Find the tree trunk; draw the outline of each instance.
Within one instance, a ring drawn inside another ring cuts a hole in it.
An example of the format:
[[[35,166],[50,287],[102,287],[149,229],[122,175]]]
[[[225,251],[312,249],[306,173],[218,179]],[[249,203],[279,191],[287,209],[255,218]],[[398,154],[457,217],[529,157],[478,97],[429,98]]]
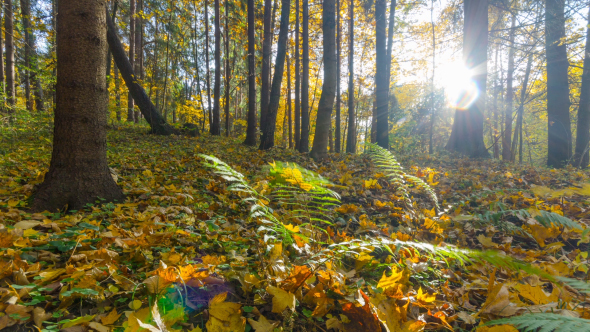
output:
[[[568,163],[571,156],[572,146],[571,127],[569,111],[570,103],[569,96],[568,73],[568,64],[566,44],[562,41],[565,39],[565,19],[564,14],[565,0],[546,0],[545,35],[546,39],[547,103],[548,125],[548,157],[547,166],[558,168],[564,167]]]
[[[228,0],[225,0],[225,74],[226,74],[224,90],[225,98],[225,105],[224,103],[225,111],[225,123],[226,137],[230,137],[230,73],[229,46],[230,34],[228,22],[229,20],[229,11]]]
[[[4,55],[4,39],[2,31],[0,31],[0,93],[2,96],[2,105],[4,105],[5,97],[4,93],[5,89],[5,76]],[[0,9],[0,28],[2,25],[2,16],[2,12]]]
[[[59,75],[57,79],[58,98],[54,122],[54,135],[52,157],[49,170],[34,197],[32,207],[33,211],[55,211],[66,207],[71,210],[84,208],[88,204],[94,204],[98,199],[102,202],[123,201],[124,195],[111,176],[106,157],[106,135],[108,98],[105,73],[106,67],[106,0],[58,0],[59,16],[57,31],[58,57],[57,63]]]
[[[135,18],[136,0],[129,0],[130,8],[129,17],[129,60],[132,67],[134,69],[135,51]],[[134,101],[131,95],[130,90],[128,94],[128,99],[127,122],[134,122]]]
[[[121,95],[119,89],[120,89],[119,78],[119,71],[117,66],[115,64],[114,69],[114,78],[115,88],[116,108],[116,117],[118,122],[121,122]]]
[[[23,78],[25,89],[25,95],[26,107],[27,111],[33,111],[33,106],[31,96],[30,82],[31,70],[31,51],[30,38],[31,28],[29,18],[30,20],[30,5],[29,0],[20,0],[21,16],[23,31],[24,59]]]
[[[142,71],[141,60],[143,51],[142,46],[142,41],[141,41],[143,25],[142,22],[141,13],[143,5],[143,0],[136,0],[136,16],[134,20],[135,24],[135,28],[134,31],[135,35],[135,39],[134,43],[135,49],[134,56],[135,54],[135,59],[133,63],[134,67],[134,71],[137,75],[136,79],[140,79],[141,81]],[[139,116],[140,112],[134,109],[134,122],[137,123],[139,122]]]
[[[133,68],[115,31],[115,27],[111,19],[107,16],[108,29],[107,36],[108,43],[112,53],[116,64],[130,92],[137,103],[140,110],[143,116],[151,127],[151,133],[162,135],[169,135],[176,132],[164,119],[150,100],[142,86],[137,82]]]
[[[43,91],[39,76],[38,58],[35,46],[35,37],[31,23],[30,4],[30,0],[21,0],[21,7],[24,8],[25,12],[24,16],[26,17],[25,23],[27,24],[26,32],[27,32],[25,51],[28,47],[28,59],[29,59],[27,67],[30,83],[33,89],[33,93],[36,109],[39,112],[43,112],[45,109],[43,101]],[[33,108],[31,100],[30,103],[30,109]]]
[[[484,112],[486,105],[487,56],[488,38],[488,0],[464,0],[464,25],[463,56],[466,67],[470,70],[478,69],[472,78],[480,92],[470,105],[466,105],[464,110],[456,109],[451,135],[447,144],[446,149],[474,158],[482,157],[487,158],[489,154],[483,140],[483,134]]]
[[[205,0],[204,4],[205,8],[204,7],[205,27],[205,45],[206,67],[206,80],[208,103],[208,117],[210,129],[210,131],[213,124],[212,111],[211,93],[210,84],[210,70],[209,47],[209,29],[208,6],[208,0]]]
[[[287,115],[288,121],[288,144],[289,150],[293,148],[292,115],[291,83],[291,68],[290,57],[288,53],[287,56],[287,95],[288,111]]]
[[[270,63],[272,38],[271,31],[271,22],[272,0],[264,0],[264,16],[263,20],[264,28],[263,34],[262,55],[261,81],[260,104],[260,128],[264,128],[268,110],[269,99],[270,73]]]
[[[167,96],[168,80],[169,57],[170,47],[170,34],[171,30],[170,23],[171,25],[172,14],[169,15],[167,33],[166,54],[164,63],[165,67],[164,87],[163,92],[162,110],[159,111],[164,114],[164,120],[167,121],[168,110],[166,102],[167,101],[166,96]]]
[[[295,119],[294,123],[295,131],[294,135],[295,143],[295,149],[299,151],[300,146],[301,134],[301,116],[300,112],[301,92],[300,90],[301,86],[300,77],[301,73],[300,68],[300,53],[299,49],[300,43],[300,4],[299,0],[295,0],[296,13],[295,30],[295,54],[294,52],[295,60],[295,106],[294,115]]]
[[[386,25],[386,5],[385,0],[375,0],[376,42],[376,63],[375,86],[375,112],[374,118],[376,122],[376,126],[375,131],[377,144],[385,149],[389,149],[388,116],[388,93],[389,85],[387,82],[388,77],[387,72],[388,67],[387,63],[386,42],[386,37],[385,33]]]
[[[5,49],[6,65],[5,69],[6,79],[6,93],[8,106],[12,108],[15,104],[15,72],[14,61],[15,57],[14,52],[13,7],[12,0],[5,0],[5,5],[4,9],[5,13],[5,20],[4,24],[5,32]]]
[[[356,153],[356,126],[355,121],[354,98],[354,0],[350,0],[349,9],[349,58],[348,62],[349,70],[348,102],[348,129],[346,151],[348,153]]]
[[[112,54],[109,49],[108,51],[107,49],[107,67],[106,71],[107,79],[107,87],[108,85],[108,79],[111,72]],[[111,19],[112,19],[115,24],[116,22],[116,13],[118,9],[118,2],[116,1],[112,1],[112,8]]]
[[[302,55],[303,61],[301,89],[301,134],[299,150],[300,152],[305,153],[309,151],[309,21],[309,9],[308,0],[303,0],[302,5],[303,9],[302,18],[302,37],[303,41],[302,48]]]
[[[281,17],[280,22],[279,37],[277,47],[277,53],[275,67],[275,74],[273,78],[268,109],[267,117],[264,123],[265,125],[262,129],[262,135],[259,150],[265,150],[274,147],[274,139],[276,127],[276,120],[280,101],[281,87],[284,69],[287,47],[289,24],[290,4],[290,0],[281,0]]]
[[[337,63],[335,41],[336,34],[335,9],[335,0],[323,0],[323,49],[324,71],[324,77],[321,95],[318,106],[316,122],[316,127],[312,150],[310,156],[316,160],[321,160],[326,158],[330,132],[331,127],[332,111],[336,94],[337,74]]]
[[[256,125],[257,121],[256,116],[256,79],[255,56],[255,5],[254,0],[248,0],[247,7],[248,35],[248,102],[247,125],[247,129],[246,138],[243,144],[250,146],[256,146]]]
[[[341,27],[340,20],[341,16],[340,9],[340,0],[336,0],[336,51],[337,65],[336,72],[337,70],[336,79],[336,107],[335,140],[335,152],[340,153],[341,151],[341,87],[340,89],[341,81]]]
[[[493,145],[494,143],[493,152],[493,159],[500,159],[499,138],[498,122],[499,120],[498,99],[498,95],[501,89],[499,85],[498,70],[498,61],[499,51],[500,45],[497,45],[495,51],[494,71],[493,80],[493,100],[492,105],[494,118],[493,121]]]
[[[214,99],[213,114],[213,122],[210,131],[211,135],[220,135],[220,98],[221,76],[221,65],[220,54],[221,50],[220,39],[220,0],[214,0],[215,6],[215,52],[214,56],[215,66]]]
[[[589,10],[588,19],[588,24],[586,39],[585,52],[579,105],[578,112],[577,132],[575,154],[575,166],[585,168],[589,165],[589,158],[590,126],[590,12]]]
[[[514,94],[513,87],[514,65],[515,49],[514,45],[515,33],[516,15],[512,13],[511,25],[509,37],[509,51],[508,58],[507,81],[506,102],[504,132],[502,155],[503,161],[511,161],[512,152],[511,151],[511,139],[513,115],[513,104]]]

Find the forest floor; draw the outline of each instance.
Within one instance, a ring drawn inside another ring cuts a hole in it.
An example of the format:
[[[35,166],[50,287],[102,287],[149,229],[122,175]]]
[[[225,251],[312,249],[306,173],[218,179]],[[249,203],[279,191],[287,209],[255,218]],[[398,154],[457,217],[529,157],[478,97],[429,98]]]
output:
[[[409,331],[438,330],[517,331],[510,325],[482,325],[488,321],[533,313],[552,312],[537,318],[555,321],[558,314],[566,324],[590,318],[590,308],[587,300],[588,258],[590,199],[589,172],[572,169],[552,170],[536,167],[511,165],[491,160],[477,161],[441,156],[398,156],[406,173],[423,179],[436,192],[440,210],[424,188],[397,181],[412,179],[399,174],[392,177],[367,154],[352,155],[334,154],[326,162],[316,163],[304,155],[280,147],[264,153],[242,145],[238,139],[219,137],[161,137],[146,134],[146,128],[125,126],[108,130],[108,159],[115,178],[128,197],[122,204],[97,204],[80,211],[32,213],[26,209],[31,196],[48,167],[51,151],[51,134],[48,122],[21,123],[23,129],[1,129],[0,154],[0,330],[18,331],[37,326],[40,331],[97,332],[176,331]],[[207,167],[201,154],[215,156],[235,170]],[[280,162],[295,163],[313,172]]]

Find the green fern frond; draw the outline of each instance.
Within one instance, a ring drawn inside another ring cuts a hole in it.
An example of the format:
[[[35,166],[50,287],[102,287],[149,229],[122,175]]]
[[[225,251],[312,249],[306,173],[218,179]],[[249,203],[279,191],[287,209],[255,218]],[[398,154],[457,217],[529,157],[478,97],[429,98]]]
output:
[[[558,277],[557,279],[563,283],[575,289],[580,292],[587,293],[585,294],[590,294],[590,283],[588,283],[584,281],[572,278],[562,277]]]
[[[514,326],[520,330],[526,332],[530,331],[543,332],[551,332],[555,331],[564,332],[590,332],[590,320],[580,318],[565,316],[553,313],[537,313],[533,314],[526,314],[521,316],[517,316],[509,318],[494,320],[483,325],[489,326],[490,325],[509,324]]]
[[[408,191],[410,182],[414,186],[423,190],[428,194],[438,210],[440,210],[438,199],[433,188],[421,179],[415,176],[410,175],[403,171],[403,168],[391,152],[373,143],[367,143],[366,153],[370,156],[376,166],[382,170],[389,179],[390,183],[397,187],[408,206],[412,206],[412,201]]]
[[[269,200],[253,188],[247,181],[245,176],[214,156],[200,154],[199,156],[205,159],[204,166],[213,170],[218,175],[230,183],[227,190],[244,193],[248,196],[242,199],[243,202],[250,204],[250,218],[261,220],[262,226],[258,228],[258,232],[265,232],[264,238],[265,242],[271,239],[284,242],[287,246],[294,242],[291,232],[276,218],[269,207],[260,203],[263,200]]]
[[[541,215],[535,217],[535,219],[545,227],[551,227],[551,223],[555,226],[562,226],[566,228],[582,230],[582,226],[578,223],[566,217],[553,212],[541,210]]]

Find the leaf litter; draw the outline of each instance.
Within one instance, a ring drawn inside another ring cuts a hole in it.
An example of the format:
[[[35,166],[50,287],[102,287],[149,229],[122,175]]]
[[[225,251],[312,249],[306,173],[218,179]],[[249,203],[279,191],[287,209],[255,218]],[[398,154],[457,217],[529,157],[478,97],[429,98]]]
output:
[[[408,331],[441,330],[516,331],[509,318],[518,318],[514,326],[526,326],[528,314],[544,313],[547,320],[562,317],[572,324],[590,317],[587,301],[589,264],[588,259],[590,196],[588,172],[574,169],[550,170],[497,162],[456,159],[448,155],[402,157],[399,164],[391,154],[331,155],[329,160],[318,164],[305,156],[285,148],[262,152],[242,146],[238,140],[215,137],[154,137],[126,126],[109,132],[108,158],[114,178],[127,194],[126,202],[103,204],[99,201],[80,211],[30,213],[26,206],[48,167],[50,152],[46,136],[22,133],[18,145],[3,144],[0,180],[0,330],[12,331],[21,326],[35,327],[44,332],[231,331]]]

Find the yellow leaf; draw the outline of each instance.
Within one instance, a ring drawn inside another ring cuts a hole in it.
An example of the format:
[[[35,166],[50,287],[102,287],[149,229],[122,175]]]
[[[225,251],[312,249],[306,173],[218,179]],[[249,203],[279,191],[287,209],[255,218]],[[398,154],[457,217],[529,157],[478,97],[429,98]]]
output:
[[[389,277],[387,277],[385,271],[384,272],[382,277],[378,283],[377,288],[382,288],[384,292],[385,291],[391,288],[394,288],[399,281],[402,280],[403,276],[403,270],[402,270],[398,272],[397,268],[394,266],[392,271],[392,275]]]
[[[101,324],[97,322],[90,322],[89,325],[90,328],[99,332],[109,332],[110,330],[110,329],[102,324]]]
[[[142,302],[139,300],[135,300],[129,303],[129,307],[133,310],[137,310],[142,307]]]
[[[41,276],[43,282],[47,282],[52,280],[58,277],[62,274],[66,272],[66,269],[62,268],[59,269],[51,270],[39,273],[39,276]]]
[[[295,295],[291,293],[285,291],[280,288],[272,286],[267,287],[267,292],[273,296],[273,307],[272,312],[277,313],[282,313],[286,308],[290,308],[292,311],[295,309],[296,301]]]
[[[290,224],[286,225],[284,225],[285,228],[290,231],[296,233],[298,233],[300,230],[299,226],[294,226]]]
[[[103,325],[111,325],[115,323],[119,318],[121,315],[122,314],[118,314],[116,308],[115,308],[106,316],[100,318]]]
[[[498,246],[498,244],[494,243],[491,238],[487,237],[482,234],[481,234],[477,236],[477,238],[482,245],[487,248],[497,248]]]
[[[436,296],[434,295],[430,295],[427,293],[423,293],[421,287],[420,287],[416,296],[417,301],[423,302],[424,303],[428,303],[433,302],[436,298]]]
[[[203,332],[201,328],[198,326],[193,329],[188,332]]]
[[[209,304],[209,311],[210,317],[206,324],[207,332],[241,332],[245,330],[246,323],[246,319],[241,316],[240,304],[236,303],[224,302],[227,297],[227,293],[222,293],[214,297]]]
[[[549,295],[545,293],[541,286],[532,286],[528,284],[519,284],[514,287],[518,292],[519,295],[527,299],[532,302],[536,305],[549,303],[558,301],[558,294],[549,294]]]
[[[69,321],[64,324],[63,323],[62,329],[64,329],[70,327],[75,326],[92,321],[94,319],[95,315],[88,315],[80,317],[79,317]]]
[[[253,328],[254,328],[255,332],[273,332],[274,328],[278,326],[278,322],[272,322],[274,323],[269,322],[265,316],[264,315],[260,315],[258,322],[251,318],[248,318],[248,321]]]

